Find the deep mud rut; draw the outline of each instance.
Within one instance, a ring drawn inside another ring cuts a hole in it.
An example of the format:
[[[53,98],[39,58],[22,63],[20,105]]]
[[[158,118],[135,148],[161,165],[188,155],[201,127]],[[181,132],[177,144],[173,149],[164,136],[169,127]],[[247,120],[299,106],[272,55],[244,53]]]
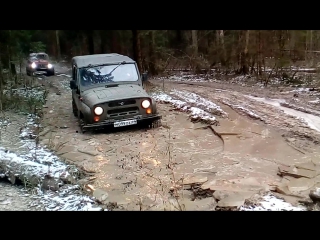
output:
[[[206,177],[209,181],[214,179],[233,180],[254,177],[259,183],[267,185],[281,180],[277,175],[278,166],[304,162],[312,159],[319,162],[319,155],[316,144],[320,136],[316,131],[306,127],[298,120],[282,114],[272,107],[246,97],[238,92],[221,91],[206,87],[197,87],[166,82],[166,89],[177,89],[196,93],[218,104],[230,116],[226,118],[218,118],[220,124],[214,128],[219,132],[230,133],[237,133],[237,135],[227,135],[223,136],[225,142],[224,149],[221,140],[208,129],[194,129],[200,124],[195,124],[190,121],[186,113],[175,111],[171,105],[159,103],[158,108],[162,118],[163,126],[155,129],[124,129],[117,131],[109,131],[81,134],[77,120],[72,114],[71,103],[71,93],[69,89],[69,77],[65,75],[59,75],[43,79],[52,87],[46,104],[42,123],[45,127],[41,134],[41,143],[55,150],[65,160],[82,168],[96,177],[95,182],[91,184],[94,189],[100,189],[108,193],[108,202],[116,202],[118,207],[129,210],[139,210],[143,209],[162,210],[167,203],[172,201],[172,189],[175,189],[175,183],[191,174]],[[246,106],[262,118],[255,120],[246,115],[242,115],[240,110],[233,109],[226,105],[228,101],[242,106]],[[184,201],[192,201],[191,191],[184,190],[177,192]],[[190,205],[189,210],[200,209],[194,205]],[[63,70],[62,74],[70,74],[70,71]],[[305,136],[311,136],[311,140]],[[156,81],[152,82],[157,85]]]

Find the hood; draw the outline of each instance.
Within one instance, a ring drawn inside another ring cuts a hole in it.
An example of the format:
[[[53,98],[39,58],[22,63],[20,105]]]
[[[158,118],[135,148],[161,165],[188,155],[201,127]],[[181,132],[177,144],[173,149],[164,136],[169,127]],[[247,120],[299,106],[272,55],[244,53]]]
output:
[[[84,103],[91,107],[94,105],[103,103],[109,101],[120,100],[132,98],[150,97],[147,93],[141,86],[132,84],[123,84],[116,87],[111,87],[107,88],[103,86],[103,87],[85,90],[81,95]]]

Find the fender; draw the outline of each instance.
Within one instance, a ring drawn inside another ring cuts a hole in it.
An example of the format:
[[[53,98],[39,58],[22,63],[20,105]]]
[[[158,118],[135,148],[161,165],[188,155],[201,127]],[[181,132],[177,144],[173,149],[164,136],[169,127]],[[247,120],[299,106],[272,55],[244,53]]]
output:
[[[87,123],[91,123],[93,122],[91,118],[92,112],[91,113],[91,108],[86,104],[84,102],[80,101],[80,108],[79,108],[84,117],[85,122]]]
[[[157,110],[156,101],[152,98],[151,97],[152,108],[152,112],[153,114],[157,114]]]

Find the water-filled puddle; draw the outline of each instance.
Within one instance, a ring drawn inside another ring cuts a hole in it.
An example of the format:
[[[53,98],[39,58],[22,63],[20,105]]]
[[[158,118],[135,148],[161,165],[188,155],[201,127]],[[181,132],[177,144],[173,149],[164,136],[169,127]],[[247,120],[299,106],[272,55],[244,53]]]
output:
[[[280,103],[284,102],[284,100],[278,99],[269,99],[256,97],[250,96],[245,96],[247,97],[254,100],[268,104],[276,107],[284,111],[284,113],[288,114],[289,115],[303,119],[308,125],[311,128],[315,130],[320,132],[320,117],[316,116],[289,108],[285,107],[280,105]]]

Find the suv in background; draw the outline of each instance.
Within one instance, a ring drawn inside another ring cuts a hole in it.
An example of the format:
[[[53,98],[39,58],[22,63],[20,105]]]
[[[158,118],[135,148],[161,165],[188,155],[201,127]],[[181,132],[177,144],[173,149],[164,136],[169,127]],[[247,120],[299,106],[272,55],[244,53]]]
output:
[[[47,72],[45,73],[49,76],[51,76],[55,74],[54,69],[54,67],[52,63],[50,63],[48,54],[41,52],[39,53],[31,53],[28,58],[27,61],[26,72],[28,76],[30,76],[37,72]]]

